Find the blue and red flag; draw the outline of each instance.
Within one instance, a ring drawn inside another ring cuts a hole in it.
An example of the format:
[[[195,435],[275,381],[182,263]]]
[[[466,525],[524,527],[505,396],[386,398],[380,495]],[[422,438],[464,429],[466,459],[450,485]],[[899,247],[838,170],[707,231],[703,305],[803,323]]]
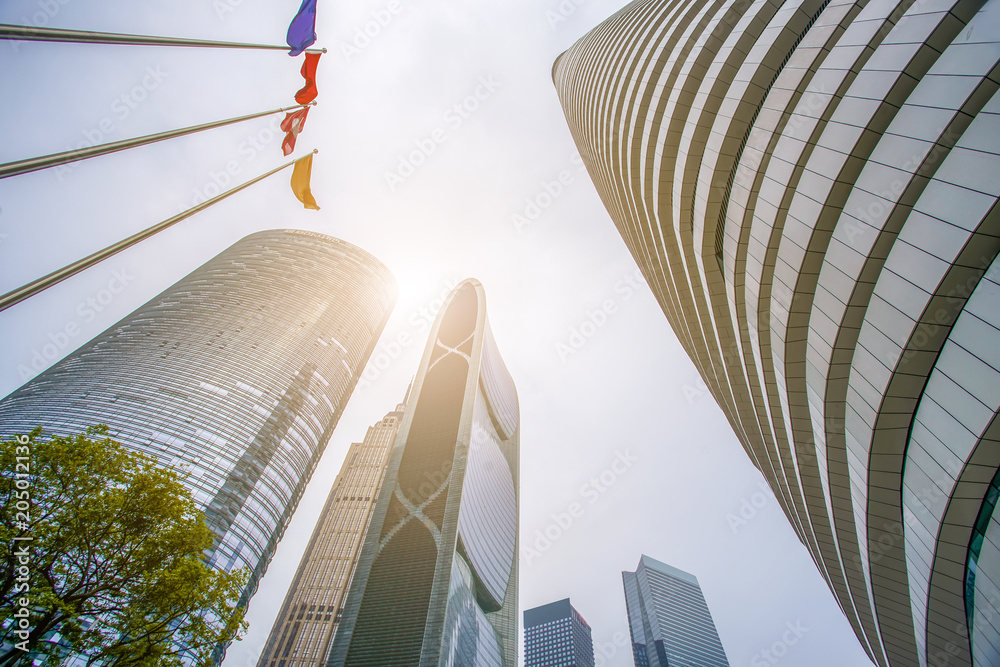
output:
[[[318,93],[316,82],[316,72],[321,53],[305,53],[305,60],[301,69],[301,74],[305,80],[305,86],[295,94],[295,101],[299,104],[307,104],[313,101],[317,97]]]
[[[289,26],[286,38],[286,42],[291,48],[288,55],[296,56],[315,42],[317,38],[315,31],[317,0],[302,0],[301,6]]]

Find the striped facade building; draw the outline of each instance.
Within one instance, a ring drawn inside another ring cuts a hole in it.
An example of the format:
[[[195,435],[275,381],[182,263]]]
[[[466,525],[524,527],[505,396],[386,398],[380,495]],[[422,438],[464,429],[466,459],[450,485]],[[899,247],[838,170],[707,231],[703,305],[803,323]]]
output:
[[[515,385],[499,353],[488,323],[484,290],[478,281],[469,279],[451,290],[433,325],[410,394],[327,663],[329,667],[382,667],[386,665],[440,667],[517,667],[519,410]]]
[[[633,651],[633,659],[636,667],[729,667],[729,663],[699,583],[695,576],[643,554],[635,572],[623,572],[622,576]]]
[[[404,405],[400,404],[379,422],[369,428],[362,442],[351,444],[339,474],[335,480],[258,663],[258,667],[320,667],[325,664],[359,554],[385,471],[389,455],[403,415]]]
[[[396,281],[382,263],[360,248],[323,234],[297,230],[269,230],[244,237],[0,402],[0,429],[5,434],[26,433],[40,425],[47,433],[70,435],[102,422],[110,427],[110,436],[132,449],[155,458],[161,465],[186,472],[185,482],[217,540],[205,556],[210,565],[229,572],[246,567],[251,575],[239,603],[246,606],[258,585],[396,302]]]
[[[756,466],[763,474],[873,663],[897,666],[1000,664],[1000,528],[995,510],[1000,452],[1000,275],[1000,3],[996,0],[641,0],[631,3],[587,34],[556,60],[552,75],[572,134],[600,196],[676,333]]]

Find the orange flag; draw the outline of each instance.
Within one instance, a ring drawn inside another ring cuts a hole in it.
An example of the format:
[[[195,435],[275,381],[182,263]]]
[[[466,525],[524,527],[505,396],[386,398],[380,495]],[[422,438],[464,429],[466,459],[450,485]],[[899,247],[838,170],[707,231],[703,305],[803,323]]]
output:
[[[297,199],[302,202],[306,209],[320,210],[311,192],[310,184],[313,159],[313,153],[306,157],[297,161],[294,166],[291,178],[291,188]]]

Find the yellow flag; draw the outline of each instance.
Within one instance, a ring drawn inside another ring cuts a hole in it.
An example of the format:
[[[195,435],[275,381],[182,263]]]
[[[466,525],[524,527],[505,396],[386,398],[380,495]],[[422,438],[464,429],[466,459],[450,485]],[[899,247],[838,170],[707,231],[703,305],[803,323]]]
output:
[[[313,160],[313,155],[311,154],[306,157],[296,162],[293,168],[293,172],[291,178],[291,188],[297,199],[302,202],[305,208],[310,209],[319,210],[310,188],[311,171]]]

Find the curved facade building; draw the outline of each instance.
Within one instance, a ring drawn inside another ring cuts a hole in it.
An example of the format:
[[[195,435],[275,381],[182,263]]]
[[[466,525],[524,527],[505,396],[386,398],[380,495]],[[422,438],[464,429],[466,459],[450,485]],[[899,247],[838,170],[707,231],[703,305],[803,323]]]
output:
[[[557,58],[553,76],[570,128],[599,193],[673,328],[835,595],[867,653],[877,665],[1000,665],[1000,556],[993,480],[1000,464],[1000,266],[996,259],[1000,243],[1000,1],[858,1],[640,0],[616,13]]]
[[[478,281],[468,279],[452,290],[432,327],[392,453],[327,665],[331,666],[516,667],[519,409],[515,386],[497,350],[487,319],[484,290]]]
[[[186,482],[218,540],[209,555],[211,565],[229,571],[247,566],[252,574],[241,601],[245,604],[254,592],[396,301],[395,279],[377,259],[353,245],[322,234],[293,230],[274,230],[252,234],[233,245],[0,402],[0,427],[4,434],[26,432],[40,425],[49,433],[68,434],[105,422],[116,440],[188,474]]]

